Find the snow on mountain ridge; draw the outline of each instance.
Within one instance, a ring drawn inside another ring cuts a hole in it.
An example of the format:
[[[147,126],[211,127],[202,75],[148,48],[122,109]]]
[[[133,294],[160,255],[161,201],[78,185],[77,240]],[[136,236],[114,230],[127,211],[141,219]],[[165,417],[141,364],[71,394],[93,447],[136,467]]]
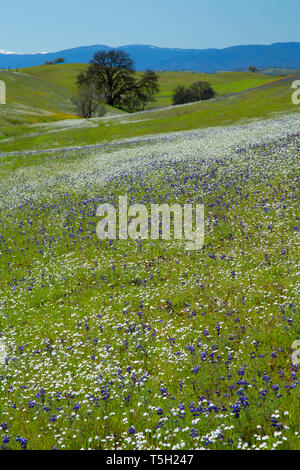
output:
[[[34,52],[28,53],[16,52],[8,51],[0,49],[0,54],[9,55],[29,55],[44,54],[48,54],[48,53],[46,50],[45,52],[33,53]]]
[[[13,52],[9,51],[7,51],[0,49],[0,54],[10,55],[11,54],[18,54],[22,55],[22,53]]]

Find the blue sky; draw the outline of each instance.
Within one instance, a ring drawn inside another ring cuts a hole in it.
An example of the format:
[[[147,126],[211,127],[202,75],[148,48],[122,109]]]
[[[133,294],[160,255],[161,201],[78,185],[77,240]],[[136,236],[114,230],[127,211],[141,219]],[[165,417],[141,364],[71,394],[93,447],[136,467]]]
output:
[[[211,0],[207,1],[197,0],[69,0],[5,0],[1,6],[0,49],[11,51],[29,52],[56,51],[81,45],[102,44],[113,46],[133,44],[149,44],[165,47],[192,48],[221,48],[241,44],[269,44],[275,42],[300,41],[299,19],[300,15],[300,0]]]

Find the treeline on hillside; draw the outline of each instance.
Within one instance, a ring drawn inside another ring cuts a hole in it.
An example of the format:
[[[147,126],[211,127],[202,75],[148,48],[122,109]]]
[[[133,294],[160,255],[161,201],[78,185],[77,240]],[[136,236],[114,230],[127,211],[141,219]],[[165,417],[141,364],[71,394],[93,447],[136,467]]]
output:
[[[50,65],[61,64],[65,62],[65,58],[61,57],[58,57],[52,61],[47,61],[46,60],[45,65]]]

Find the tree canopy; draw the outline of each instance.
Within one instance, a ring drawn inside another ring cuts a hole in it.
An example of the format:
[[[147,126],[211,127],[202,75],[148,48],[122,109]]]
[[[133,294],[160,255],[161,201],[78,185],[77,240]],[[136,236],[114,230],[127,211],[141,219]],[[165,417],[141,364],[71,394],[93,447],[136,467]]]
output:
[[[206,82],[199,81],[194,83],[189,87],[185,87],[181,85],[177,87],[174,91],[172,99],[174,105],[184,104],[186,103],[193,102],[210,99],[214,97],[215,93],[210,84]]]
[[[154,94],[159,91],[158,78],[154,71],[148,70],[142,75],[140,79],[137,79],[133,60],[127,52],[120,50],[112,50],[108,51],[100,51],[95,54],[86,73],[80,73],[77,77],[77,84],[80,86],[91,82],[95,83],[99,93],[103,93],[106,103],[112,106],[122,106],[131,109],[135,109],[144,108],[147,103],[154,101]]]
[[[259,71],[260,70],[253,65],[250,65],[248,69],[249,71],[254,73]]]

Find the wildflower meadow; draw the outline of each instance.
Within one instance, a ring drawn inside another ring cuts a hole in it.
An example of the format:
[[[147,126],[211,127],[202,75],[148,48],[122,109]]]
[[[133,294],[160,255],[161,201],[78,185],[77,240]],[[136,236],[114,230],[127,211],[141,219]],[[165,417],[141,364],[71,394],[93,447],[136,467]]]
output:
[[[0,445],[2,449],[182,450],[187,449],[232,450],[274,450],[299,449],[299,414],[298,367],[299,322],[297,273],[299,269],[299,189],[300,117],[295,113],[263,121],[255,120],[247,124],[157,135],[86,148],[58,149],[52,152],[36,151],[0,156]],[[203,204],[205,213],[205,239],[201,249],[187,252],[184,240],[98,239],[96,232],[99,204],[118,205],[119,196],[127,196],[129,204]]]

